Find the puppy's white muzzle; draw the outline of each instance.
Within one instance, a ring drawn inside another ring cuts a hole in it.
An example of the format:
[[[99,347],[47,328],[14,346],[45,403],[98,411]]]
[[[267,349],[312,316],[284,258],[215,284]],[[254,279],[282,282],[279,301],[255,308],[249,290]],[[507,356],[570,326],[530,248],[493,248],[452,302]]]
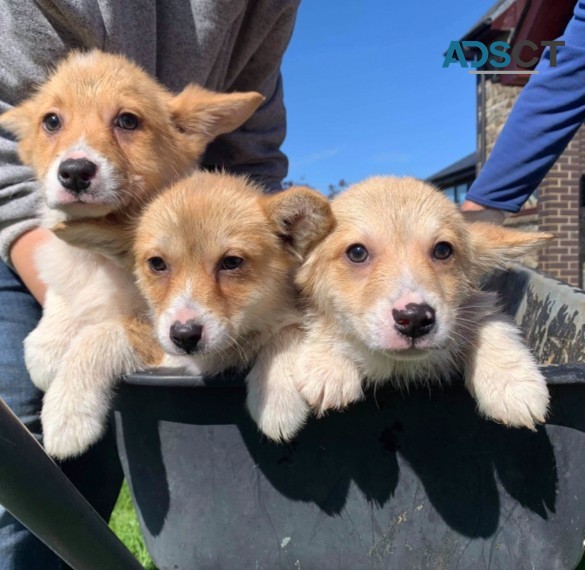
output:
[[[54,159],[45,177],[44,184],[47,205],[53,209],[64,209],[85,216],[100,216],[124,204],[125,200],[123,193],[122,180],[114,164],[105,157],[95,151],[81,140]]]
[[[174,355],[189,355],[203,354],[220,350],[229,344],[230,337],[225,325],[206,308],[184,295],[180,295],[173,301],[168,309],[164,311],[158,320],[157,333],[159,341],[165,352]]]

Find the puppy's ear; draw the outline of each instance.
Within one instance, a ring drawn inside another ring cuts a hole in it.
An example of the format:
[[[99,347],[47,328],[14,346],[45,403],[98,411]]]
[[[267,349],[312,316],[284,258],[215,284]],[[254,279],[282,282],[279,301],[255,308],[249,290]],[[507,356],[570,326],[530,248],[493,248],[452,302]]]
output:
[[[133,236],[133,227],[129,224],[122,225],[118,222],[111,221],[106,218],[99,218],[93,219],[86,219],[63,222],[52,227],[51,231],[59,238],[71,245],[104,255],[119,265],[128,269],[132,269],[133,265],[132,242]]]
[[[307,187],[295,187],[266,197],[266,210],[269,217],[277,226],[278,231],[294,252],[302,258],[332,230],[334,223],[333,215],[328,201],[322,194]]]
[[[0,126],[7,131],[15,135],[19,141],[29,135],[33,126],[35,114],[35,104],[33,100],[29,99],[7,111],[0,115]]]
[[[0,115],[0,126],[8,132],[13,134],[19,142],[18,149],[18,154],[23,164],[30,165],[32,164],[34,152],[34,141],[35,123],[37,116],[37,102],[35,98],[31,98]]]
[[[473,222],[468,224],[475,261],[480,269],[487,270],[503,265],[541,246],[554,237],[552,234],[541,232],[529,232],[517,230],[485,222]]]
[[[170,104],[171,114],[177,128],[181,131],[199,138],[205,145],[218,136],[235,130],[250,118],[264,100],[262,95],[255,92],[222,94],[207,90],[199,86],[190,84],[183,91],[171,99]]]

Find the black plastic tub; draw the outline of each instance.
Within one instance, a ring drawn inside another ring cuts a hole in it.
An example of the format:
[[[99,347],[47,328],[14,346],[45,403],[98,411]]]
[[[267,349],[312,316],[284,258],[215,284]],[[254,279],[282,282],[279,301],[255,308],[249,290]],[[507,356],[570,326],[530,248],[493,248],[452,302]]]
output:
[[[408,569],[426,568],[467,569],[572,569],[581,559],[585,534],[585,366],[581,364],[584,344],[585,294],[536,273],[518,268],[496,276],[487,286],[504,289],[507,309],[516,317],[540,360],[561,363],[544,367],[552,395],[552,411],[548,423],[535,432],[506,428],[478,417],[473,401],[456,378],[451,387],[400,394],[390,390],[380,391],[346,411],[311,421],[291,445],[276,445],[263,439],[244,409],[245,390],[240,379],[227,376],[216,379],[176,376],[161,370],[128,378],[120,388],[116,414],[117,436],[123,463],[150,554],[160,570],[245,569]]]

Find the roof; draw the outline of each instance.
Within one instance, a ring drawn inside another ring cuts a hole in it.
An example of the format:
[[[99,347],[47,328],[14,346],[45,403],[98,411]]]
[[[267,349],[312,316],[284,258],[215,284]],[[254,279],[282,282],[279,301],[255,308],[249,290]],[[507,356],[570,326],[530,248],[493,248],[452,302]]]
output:
[[[465,179],[475,178],[476,161],[477,157],[475,151],[468,155],[430,176],[425,180],[439,186],[448,186],[452,183],[458,182]]]
[[[493,21],[497,18],[514,3],[517,1],[515,0],[497,0],[493,6],[477,21],[467,33],[463,35],[460,41],[475,39],[481,32],[491,25]]]

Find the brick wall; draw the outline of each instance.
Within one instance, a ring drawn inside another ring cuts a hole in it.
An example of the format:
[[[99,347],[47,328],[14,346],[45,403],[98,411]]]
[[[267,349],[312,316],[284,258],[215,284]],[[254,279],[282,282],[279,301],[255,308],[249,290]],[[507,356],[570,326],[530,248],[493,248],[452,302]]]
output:
[[[585,167],[585,131],[582,127],[555,164],[540,186],[538,192],[538,216],[540,229],[555,234],[556,238],[552,244],[541,251],[539,258],[540,269],[574,286],[582,286],[582,260],[580,256],[580,219],[579,198],[580,178]]]
[[[494,81],[490,78],[485,82],[486,98],[486,131],[485,135],[486,141],[486,157],[489,155],[493,147],[522,88],[514,86],[507,86],[503,85],[498,81]]]

